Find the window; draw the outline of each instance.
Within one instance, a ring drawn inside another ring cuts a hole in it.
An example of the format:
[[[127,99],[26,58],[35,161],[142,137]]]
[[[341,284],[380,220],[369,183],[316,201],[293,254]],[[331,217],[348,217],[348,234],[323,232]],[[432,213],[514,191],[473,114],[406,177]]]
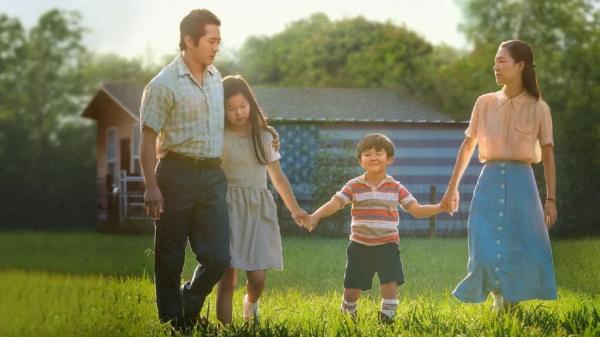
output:
[[[137,122],[132,125],[131,149],[130,154],[131,152],[131,173],[136,174],[140,174],[141,170],[139,150],[140,142],[140,126]]]
[[[117,168],[116,165],[117,137],[117,132],[116,128],[110,127],[107,131],[107,144],[106,148],[107,158],[107,175],[115,176],[119,172],[116,172]]]

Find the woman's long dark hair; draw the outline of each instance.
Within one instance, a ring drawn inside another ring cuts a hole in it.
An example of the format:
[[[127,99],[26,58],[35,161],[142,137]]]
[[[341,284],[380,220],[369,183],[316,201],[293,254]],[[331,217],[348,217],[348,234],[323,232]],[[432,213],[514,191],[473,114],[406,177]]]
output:
[[[240,94],[246,98],[250,105],[250,114],[249,118],[252,126],[252,138],[255,155],[260,164],[266,165],[269,163],[267,153],[263,143],[262,132],[265,130],[272,132],[268,127],[267,120],[256,100],[255,96],[246,80],[240,75],[235,75],[233,76],[228,76],[223,79],[224,93],[225,111],[227,108],[226,104],[228,99],[238,94]],[[225,113],[225,126],[229,124]],[[271,144],[266,144],[268,146]]]
[[[528,93],[537,99],[541,99],[541,93],[535,71],[534,55],[532,49],[526,42],[518,40],[511,40],[500,43],[500,47],[505,48],[516,63],[523,61],[524,62],[524,66],[522,74],[522,83]]]

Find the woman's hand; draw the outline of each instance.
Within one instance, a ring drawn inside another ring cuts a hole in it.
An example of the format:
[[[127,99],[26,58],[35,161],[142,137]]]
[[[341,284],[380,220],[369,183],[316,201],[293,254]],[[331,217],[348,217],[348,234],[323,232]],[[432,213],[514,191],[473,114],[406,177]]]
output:
[[[459,208],[460,197],[457,189],[453,188],[449,189],[447,189],[440,203],[443,210],[453,215],[453,213],[457,212]]]
[[[544,208],[544,220],[547,227],[549,230],[554,225],[557,219],[557,209],[555,201],[551,199],[547,199]]]

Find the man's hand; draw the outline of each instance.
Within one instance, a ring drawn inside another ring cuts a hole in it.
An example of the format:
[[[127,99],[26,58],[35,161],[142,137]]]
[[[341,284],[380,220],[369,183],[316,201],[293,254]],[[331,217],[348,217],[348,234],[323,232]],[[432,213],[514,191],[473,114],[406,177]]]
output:
[[[275,151],[279,151],[280,149],[281,144],[279,135],[275,129],[275,128],[269,125],[267,127],[270,132],[271,132],[273,136],[272,145]]]
[[[163,199],[162,194],[158,186],[146,186],[144,196],[144,201],[145,209],[146,213],[154,219],[157,220],[159,219],[162,213],[164,213],[163,204]]]

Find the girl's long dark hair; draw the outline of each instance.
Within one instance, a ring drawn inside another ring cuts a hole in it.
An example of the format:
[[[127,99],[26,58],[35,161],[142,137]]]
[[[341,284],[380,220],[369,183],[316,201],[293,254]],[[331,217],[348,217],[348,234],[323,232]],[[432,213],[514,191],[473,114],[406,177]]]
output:
[[[223,78],[225,110],[226,110],[226,103],[228,99],[238,94],[242,95],[246,98],[250,105],[250,120],[252,127],[252,138],[253,146],[256,158],[262,165],[266,165],[269,163],[265,145],[270,147],[270,144],[263,144],[262,132],[266,130],[272,133],[274,132],[268,128],[267,119],[257,102],[255,96],[246,80],[240,75],[234,75]],[[229,124],[225,113],[225,126]]]
[[[505,48],[516,63],[523,61],[524,63],[524,67],[522,75],[522,82],[527,92],[532,96],[539,100],[541,97],[541,93],[536,75],[535,69],[534,56],[531,47],[526,42],[518,40],[511,40],[500,43],[500,47]]]

